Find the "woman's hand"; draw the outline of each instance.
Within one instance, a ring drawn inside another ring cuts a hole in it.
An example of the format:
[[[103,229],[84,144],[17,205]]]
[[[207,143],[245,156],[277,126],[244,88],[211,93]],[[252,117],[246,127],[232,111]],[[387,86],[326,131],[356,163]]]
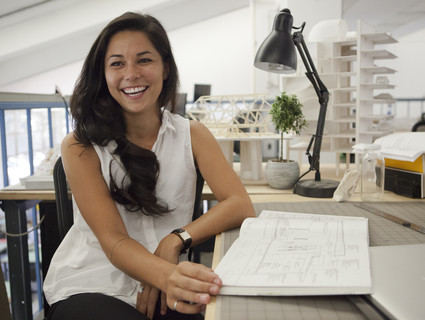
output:
[[[146,315],[149,319],[153,319],[154,314],[157,300],[158,300],[159,294],[159,290],[156,288],[148,284],[142,284],[141,282],[141,291],[138,292],[136,306],[137,310]]]
[[[179,254],[182,244],[180,239],[175,235],[171,234],[162,239],[154,253],[157,256],[167,261],[177,265],[179,258]],[[139,293],[137,299],[137,309],[144,314],[148,315],[148,318],[152,319],[155,311],[156,305],[159,295],[159,290],[151,285],[143,285],[143,293]],[[165,314],[167,310],[166,296],[163,292],[161,295],[161,308],[160,310],[161,314]]]
[[[211,295],[217,295],[222,285],[222,282],[212,269],[206,267],[200,264],[196,264],[191,262],[186,261],[180,263],[172,273],[168,279],[167,288],[167,294],[166,299],[168,307],[181,313],[195,314],[205,310],[206,304],[210,303]]]
[[[205,310],[206,306],[210,301],[212,295],[217,295],[222,285],[222,283],[218,276],[214,273],[212,269],[206,267],[200,264],[196,264],[191,262],[186,261],[178,264],[167,280],[167,295],[163,291],[161,294],[161,314],[165,314],[167,310],[167,304],[170,309],[183,313],[192,314],[199,313]],[[142,292],[138,292],[136,308],[141,312],[151,319],[153,318],[158,297],[159,290],[147,284],[141,284]],[[164,309],[162,306],[164,304]]]

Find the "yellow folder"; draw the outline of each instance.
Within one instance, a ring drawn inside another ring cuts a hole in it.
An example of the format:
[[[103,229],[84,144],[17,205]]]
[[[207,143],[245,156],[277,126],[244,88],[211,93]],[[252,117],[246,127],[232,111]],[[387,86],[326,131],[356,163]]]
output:
[[[407,161],[397,160],[386,158],[385,159],[385,166],[395,168],[407,170],[416,172],[425,173],[425,154],[423,154],[417,158],[414,162]]]

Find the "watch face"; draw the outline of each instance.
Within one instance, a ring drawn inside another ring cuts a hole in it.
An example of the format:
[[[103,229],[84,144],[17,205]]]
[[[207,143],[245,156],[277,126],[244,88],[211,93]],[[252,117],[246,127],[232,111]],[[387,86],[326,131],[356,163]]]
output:
[[[187,251],[187,249],[189,249],[191,245],[192,241],[192,239],[190,235],[186,230],[182,229],[179,228],[172,231],[171,233],[175,234],[181,239],[183,243],[183,247],[181,251],[180,250],[180,254],[188,252]]]
[[[190,240],[188,239],[192,239],[191,238],[187,231],[183,230],[184,231],[180,232],[180,234],[185,241]]]

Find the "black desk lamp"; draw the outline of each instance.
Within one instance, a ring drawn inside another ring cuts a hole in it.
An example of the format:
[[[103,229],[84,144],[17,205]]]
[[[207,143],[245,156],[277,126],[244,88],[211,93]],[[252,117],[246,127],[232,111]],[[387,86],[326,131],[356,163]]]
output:
[[[287,74],[295,72],[297,65],[296,46],[306,68],[306,75],[312,84],[316,92],[320,104],[320,108],[316,133],[311,139],[306,151],[310,166],[309,170],[299,177],[294,189],[294,193],[304,196],[320,198],[331,198],[338,185],[338,181],[328,180],[321,180],[320,171],[320,153],[325,122],[326,111],[329,98],[329,93],[325,85],[320,79],[306,45],[302,33],[305,25],[305,21],[299,28],[293,28],[298,30],[291,35],[293,19],[289,9],[283,9],[275,17],[273,29],[269,36],[264,40],[255,57],[254,66],[260,69],[271,72]],[[313,180],[299,180],[305,175],[314,169],[316,178]],[[313,155],[310,154],[310,149],[314,141]]]

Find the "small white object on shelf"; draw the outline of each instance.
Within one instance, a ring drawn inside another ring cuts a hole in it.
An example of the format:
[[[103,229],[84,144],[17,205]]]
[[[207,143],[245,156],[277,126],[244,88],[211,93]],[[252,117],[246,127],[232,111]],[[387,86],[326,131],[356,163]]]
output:
[[[24,189],[35,190],[50,190],[54,189],[53,176],[51,175],[34,175],[32,176],[28,176],[20,179],[21,184],[26,188]]]

